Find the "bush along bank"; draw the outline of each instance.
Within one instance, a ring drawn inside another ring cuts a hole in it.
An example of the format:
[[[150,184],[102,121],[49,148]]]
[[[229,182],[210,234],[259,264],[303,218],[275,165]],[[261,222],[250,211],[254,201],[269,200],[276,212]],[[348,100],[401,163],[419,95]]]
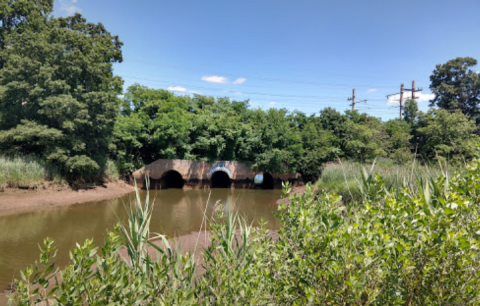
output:
[[[148,229],[152,207],[148,202],[140,204],[140,198],[132,205],[128,224],[118,226],[108,236],[99,256],[92,240],[87,240],[71,252],[72,263],[56,275],[60,275],[61,282],[48,275],[54,270],[54,248],[50,239],[46,239],[39,262],[22,273],[22,280],[14,281],[18,292],[10,297],[12,303],[23,305],[49,298],[61,304],[134,305],[177,305],[272,304],[292,305],[309,304],[340,305],[478,305],[480,297],[480,251],[480,160],[474,159],[464,171],[451,177],[443,175],[435,179],[418,179],[416,189],[408,186],[387,186],[381,176],[373,175],[363,181],[362,203],[353,202],[345,207],[340,196],[328,193],[316,195],[309,185],[304,194],[290,196],[289,205],[280,205],[277,214],[283,226],[276,241],[270,239],[266,228],[253,228],[220,207],[215,216],[208,218],[212,231],[211,246],[203,251],[205,273],[195,273],[196,256],[177,253],[163,235],[160,247],[153,243]],[[125,246],[128,251],[128,260],[119,260],[119,250]],[[148,245],[158,251],[156,259],[147,252]],[[290,193],[290,186],[285,186],[284,193]]]

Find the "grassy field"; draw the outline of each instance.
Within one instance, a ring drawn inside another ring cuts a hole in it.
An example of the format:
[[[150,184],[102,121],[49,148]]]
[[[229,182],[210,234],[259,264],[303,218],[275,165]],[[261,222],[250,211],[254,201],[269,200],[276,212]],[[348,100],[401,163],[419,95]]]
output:
[[[414,165],[413,162],[409,164],[399,165],[388,159],[379,159],[373,164],[361,164],[357,162],[345,161],[327,164],[321,175],[320,179],[316,182],[316,186],[319,191],[325,191],[337,193],[347,202],[351,202],[352,200],[359,201],[362,197],[362,172],[365,177],[371,175],[378,174],[383,178],[384,182],[387,187],[393,186],[397,188],[407,185],[415,189],[417,184],[417,179],[422,180],[439,177],[445,170],[450,176],[454,170],[447,167],[442,168],[438,165],[423,165],[416,162]]]

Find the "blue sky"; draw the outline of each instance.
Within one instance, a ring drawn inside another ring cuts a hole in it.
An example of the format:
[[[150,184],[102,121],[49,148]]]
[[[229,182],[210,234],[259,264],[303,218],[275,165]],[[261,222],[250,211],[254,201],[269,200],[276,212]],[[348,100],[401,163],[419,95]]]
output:
[[[375,0],[355,1],[322,1],[244,0],[240,1],[186,0],[167,1],[97,0],[56,0],[54,16],[65,16],[79,11],[90,22],[102,22],[111,33],[119,36],[123,44],[124,63],[114,65],[115,73],[123,77],[126,88],[135,82],[154,88],[170,89],[178,94],[200,93],[205,95],[228,96],[237,100],[250,99],[251,108],[279,107],[311,114],[329,106],[342,111],[350,108],[348,99],[355,87],[357,100],[368,99],[367,103],[359,104],[357,109],[386,120],[399,116],[394,97],[387,101],[386,95],[397,93],[402,82],[410,89],[412,80],[424,89],[420,96],[419,106],[423,111],[428,109],[429,89],[429,77],[436,65],[457,57],[470,56],[480,60],[480,0],[396,1]]]

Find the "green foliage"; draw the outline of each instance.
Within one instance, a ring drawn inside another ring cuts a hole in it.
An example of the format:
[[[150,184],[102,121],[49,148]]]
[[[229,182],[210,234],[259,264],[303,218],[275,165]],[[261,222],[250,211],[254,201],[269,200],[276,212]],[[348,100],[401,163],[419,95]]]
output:
[[[112,36],[101,24],[89,23],[78,14],[65,18],[51,18],[52,1],[31,1],[17,0],[4,3],[8,9],[2,12],[2,32],[0,56],[2,65],[0,71],[0,148],[4,153],[41,154],[45,160],[55,164],[66,176],[90,178],[105,166],[111,136],[115,119],[118,112],[118,99],[116,95],[121,93],[121,80],[112,74],[112,63],[122,61],[121,48],[122,44],[116,36]]]
[[[310,118],[300,113],[289,114],[286,110],[271,109],[266,112],[260,109],[252,110],[248,109],[248,101],[231,101],[226,98],[215,98],[196,95],[192,98],[187,96],[179,97],[167,91],[151,89],[138,85],[130,86],[124,100],[122,115],[117,120],[114,135],[114,144],[111,148],[112,155],[116,156],[122,171],[130,172],[142,165],[160,158],[170,158],[208,160],[237,160],[249,163],[255,168],[269,172],[303,171],[307,174],[317,174],[321,164],[330,154],[330,133],[324,130]],[[307,161],[311,162],[313,167],[305,166]],[[296,123],[303,117],[303,124]]]
[[[161,158],[215,161],[220,160],[234,160],[247,163],[257,170],[267,172],[299,172],[306,181],[316,181],[324,164],[339,157],[362,162],[370,162],[379,157],[389,157],[401,165],[419,156],[423,159],[444,158],[458,162],[472,159],[477,131],[468,117],[478,120],[477,106],[480,93],[480,75],[472,70],[478,61],[472,58],[458,58],[437,66],[431,77],[431,90],[436,95],[431,105],[450,111],[432,110],[425,114],[419,112],[415,101],[407,101],[403,120],[382,121],[377,118],[354,111],[339,112],[331,108],[325,108],[317,115],[308,116],[299,111],[289,112],[285,109],[251,109],[248,102],[199,95],[189,96],[177,96],[166,90],[149,88],[136,84],[128,88],[122,101],[118,97],[122,92],[122,79],[113,75],[112,64],[122,62],[122,42],[101,24],[88,23],[80,14],[64,18],[53,18],[53,0],[4,0],[0,5],[0,153],[7,155],[21,154],[38,156],[55,167],[70,181],[86,182],[111,176],[119,177],[108,160],[113,160],[120,174],[129,174],[144,165]],[[455,114],[459,109],[465,116]]]
[[[44,163],[41,159],[31,156],[8,157],[4,156],[0,156],[0,191],[7,187],[14,188],[26,188],[33,189],[45,185],[46,182],[50,181],[54,183],[63,184],[61,176],[57,169],[48,164]]]
[[[410,126],[414,126],[417,122],[418,116],[419,114],[418,105],[416,101],[412,99],[408,99],[405,103],[403,110],[404,119]]]
[[[193,97],[183,96],[175,96],[168,91],[152,89],[137,84],[129,87],[124,99],[121,116],[117,119],[111,153],[115,157],[122,172],[131,172],[142,165],[147,164],[161,158],[172,158],[214,161],[219,160],[237,160],[251,164],[253,168],[267,172],[300,172],[306,180],[316,180],[324,163],[333,160],[338,156],[342,156],[361,161],[373,160],[377,156],[393,156],[401,163],[412,156],[410,141],[409,128],[403,126],[397,129],[403,133],[395,133],[395,129],[387,131],[388,127],[378,119],[367,115],[347,111],[344,115],[329,108],[321,111],[319,116],[308,116],[298,111],[290,113],[283,109],[270,109],[266,111],[259,109],[250,109],[247,102],[231,101],[227,98],[216,98],[197,95]],[[396,138],[390,142],[390,137]]]
[[[480,101],[480,74],[471,69],[477,65],[477,60],[470,57],[459,57],[444,64],[438,65],[430,77],[431,83],[430,88],[435,97],[431,102],[431,106],[435,106],[450,111],[460,110],[464,114],[478,121],[478,105]]]
[[[375,197],[371,197],[362,205],[342,206],[339,197],[324,194],[315,200],[310,192],[293,198],[291,206],[282,206],[281,220],[287,225],[281,230],[276,249],[287,250],[283,258],[291,259],[277,264],[284,267],[282,276],[279,280],[279,287],[284,288],[284,295],[297,303],[315,303],[333,305],[345,304],[404,305],[456,304],[471,305],[478,304],[479,267],[479,238],[477,232],[480,226],[478,204],[473,196],[465,193],[466,183],[473,183],[472,177],[478,177],[478,160],[465,176],[458,175],[449,181],[443,176],[436,180],[420,181],[421,192],[415,195],[409,188],[399,189],[386,187],[379,175],[367,183],[377,190]]]
[[[17,293],[10,297],[9,304],[28,305],[45,301],[60,305],[109,305],[113,302],[117,305],[196,305],[194,293],[194,275],[195,267],[193,259],[190,255],[177,253],[169,244],[165,236],[161,236],[160,244],[154,244],[152,240],[159,237],[150,237],[149,225],[153,206],[149,205],[148,198],[144,204],[140,202],[139,194],[137,189],[136,202],[129,206],[128,225],[117,225],[113,231],[107,234],[104,246],[100,249],[96,247],[92,239],[88,239],[82,244],[77,244],[75,249],[70,252],[71,264],[61,271],[55,269],[55,250],[52,239],[45,239],[39,261],[21,273],[22,279],[14,281],[17,287]],[[147,250],[149,244],[157,254],[154,258]],[[123,247],[127,248],[127,258],[123,258],[120,251]]]
[[[385,126],[389,139],[390,153],[390,157],[398,163],[401,164],[406,164],[414,159],[414,155],[412,152],[412,129],[408,122],[403,120],[391,120],[386,122]]]
[[[117,181],[120,177],[120,173],[118,168],[115,162],[111,160],[108,160],[106,166],[105,170],[103,171],[107,180],[113,182],[113,181]]]
[[[26,0],[5,0],[0,3],[0,51],[3,51],[8,45],[8,37],[14,33],[22,33],[28,28],[37,30],[41,27],[45,21],[47,16],[53,11],[53,0],[38,0],[34,1]],[[3,54],[0,54],[0,70],[5,66],[5,60]]]
[[[444,169],[437,165],[422,165],[417,163],[413,164],[413,159],[408,163],[398,165],[395,160],[380,158],[371,163],[364,164],[352,161],[342,161],[342,163],[329,163],[325,166],[319,179],[315,184],[318,192],[332,192],[341,196],[346,203],[363,201],[363,179],[373,176],[376,173],[381,176],[384,184],[387,188],[401,189],[405,186],[409,186],[413,191],[417,190],[416,183],[417,179],[427,180],[431,178],[436,178],[442,175],[443,171],[447,171],[449,174],[454,171]]]
[[[269,271],[272,265],[270,254],[274,251],[274,243],[268,236],[268,231],[263,228],[251,228],[235,215],[228,211],[226,217],[221,210],[217,215],[217,221],[211,223],[212,238],[210,247],[204,250],[204,262],[205,274],[201,277],[197,290],[203,305],[265,305],[273,302],[270,293],[274,284],[268,281],[272,276]]]
[[[21,273],[22,280],[16,280],[17,292],[10,297],[10,303],[25,305],[46,300],[64,305],[96,304],[149,305],[226,305],[265,304],[280,305],[478,305],[480,280],[480,160],[475,159],[464,172],[453,176],[443,175],[436,178],[417,177],[416,188],[409,184],[388,184],[381,176],[365,171],[362,177],[362,203],[354,202],[345,207],[341,197],[327,192],[318,196],[308,184],[304,194],[291,196],[279,206],[278,217],[283,225],[276,236],[264,228],[253,228],[228,211],[226,215],[220,206],[215,217],[208,218],[211,230],[211,243],[203,252],[205,274],[194,274],[195,258],[175,252],[164,235],[159,243],[153,243],[148,229],[152,207],[147,202],[131,205],[127,225],[116,227],[114,231],[108,234],[100,256],[92,240],[88,239],[71,252],[71,263],[62,272],[54,271],[54,248],[50,239],[46,239],[39,261]],[[118,256],[123,245],[127,248],[128,258],[123,259]],[[284,188],[285,195],[291,191],[288,184]],[[157,252],[156,260],[151,256],[153,249]]]
[[[419,117],[419,122],[417,130],[419,145],[419,152],[427,159],[437,157],[445,158],[452,162],[464,163],[467,160],[471,159],[475,154],[476,150],[476,146],[479,141],[479,137],[475,133],[477,129],[474,121],[469,119],[468,117],[460,112],[451,113],[446,110],[441,109],[439,110],[430,110],[427,114],[421,113]]]

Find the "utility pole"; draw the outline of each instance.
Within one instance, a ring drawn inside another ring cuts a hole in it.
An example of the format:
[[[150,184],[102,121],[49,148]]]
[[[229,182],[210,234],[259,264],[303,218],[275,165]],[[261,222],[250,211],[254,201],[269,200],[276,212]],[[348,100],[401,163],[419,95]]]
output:
[[[415,92],[419,92],[423,90],[422,88],[415,88],[415,80],[413,80],[412,83],[412,88],[410,89],[404,88],[404,84],[402,83],[401,82],[400,91],[399,107],[400,109],[399,113],[401,121],[403,113],[403,108],[404,92],[407,91],[411,91],[412,93],[412,98],[413,100],[417,98],[416,96],[415,98]],[[398,95],[398,92],[397,94],[393,94],[387,95],[387,99],[388,98],[391,96]]]
[[[412,88],[410,89],[403,89],[406,91],[410,91],[412,92],[411,99],[414,100],[415,100],[416,96],[415,98],[415,92],[419,92],[423,90],[422,88],[415,88],[415,80],[413,80],[412,83]]]
[[[352,97],[347,99],[348,101],[352,101],[352,104],[349,105],[352,106],[352,112],[355,111],[355,105],[356,103],[360,103],[367,102],[367,100],[363,100],[355,102],[356,97],[355,92],[355,87],[352,91]]]
[[[352,101],[352,104],[349,106],[352,106],[352,113],[355,109],[355,87],[352,91],[352,97],[347,99],[350,101]]]
[[[404,88],[404,84],[402,83],[401,83],[400,92],[400,107],[399,105],[400,113],[399,111],[400,117],[399,115],[400,120],[402,119],[403,103]]]

